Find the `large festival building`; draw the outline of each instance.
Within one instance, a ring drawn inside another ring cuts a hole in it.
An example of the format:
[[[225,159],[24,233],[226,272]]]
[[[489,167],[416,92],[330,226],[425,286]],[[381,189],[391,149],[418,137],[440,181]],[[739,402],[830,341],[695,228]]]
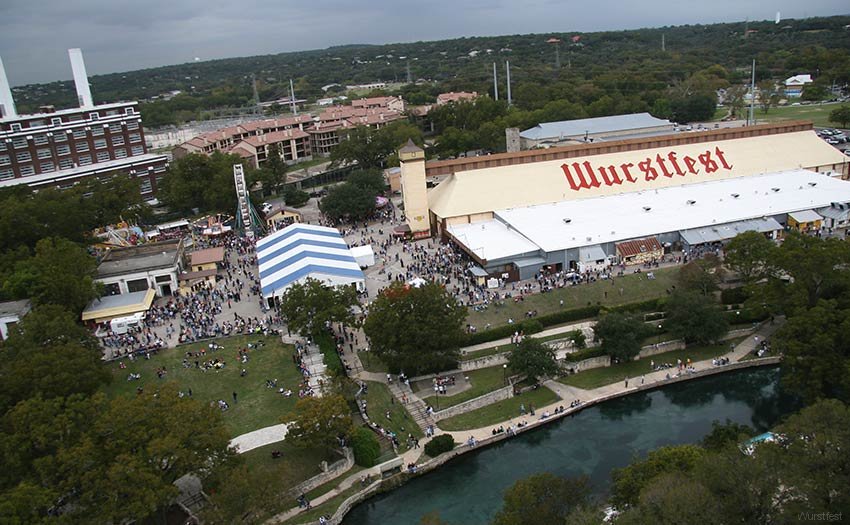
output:
[[[490,275],[512,280],[529,278],[539,271],[586,271],[618,263],[638,263],[669,249],[689,249],[721,243],[744,231],[758,231],[776,239],[789,227],[803,230],[821,226],[819,210],[835,210],[850,202],[847,157],[818,137],[808,122],[792,122],[657,136],[426,163],[422,151],[410,143],[399,151],[405,211],[409,232],[415,237],[435,236],[456,243]],[[428,191],[425,180],[442,179],[441,183]]]

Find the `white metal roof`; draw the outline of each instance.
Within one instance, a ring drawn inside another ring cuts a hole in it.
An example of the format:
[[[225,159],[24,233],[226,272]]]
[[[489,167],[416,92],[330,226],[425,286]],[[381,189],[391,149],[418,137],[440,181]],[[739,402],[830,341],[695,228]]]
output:
[[[679,231],[683,240],[691,246],[707,243],[723,241],[731,239],[744,232],[750,231],[754,231],[762,233],[774,232],[782,229],[782,225],[773,218],[767,217],[733,222],[721,225],[715,225]]]
[[[663,126],[673,126],[670,121],[656,118],[645,112],[641,113],[591,118],[541,123],[534,127],[521,132],[520,136],[527,139],[536,140],[551,138],[559,138],[589,135]]]
[[[745,177],[585,199],[496,211],[494,220],[464,225],[465,236],[457,239],[483,259],[497,259],[526,253],[532,244],[548,252],[637,238],[668,232],[692,229],[828,206],[832,202],[850,200],[850,183],[811,171],[794,170],[766,175]]]
[[[451,225],[447,228],[448,232],[459,242],[465,245],[469,251],[486,260],[494,260],[526,253],[535,253],[539,251],[539,247],[521,234],[508,227],[505,223],[497,220],[490,220],[468,224]]]
[[[808,210],[803,210],[794,212],[789,214],[790,217],[794,219],[798,223],[804,223],[813,222],[817,221],[822,220],[822,216],[810,209]]]

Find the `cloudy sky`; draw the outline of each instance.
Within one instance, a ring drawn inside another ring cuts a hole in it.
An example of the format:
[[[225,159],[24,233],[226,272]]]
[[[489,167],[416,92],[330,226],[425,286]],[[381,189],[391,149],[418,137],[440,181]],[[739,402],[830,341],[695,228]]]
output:
[[[0,0],[0,51],[11,85],[71,78],[66,48],[82,47],[89,75],[131,70],[190,61],[199,56],[201,60],[322,48],[342,44],[403,42],[465,36],[605,30],[728,21],[773,19],[778,9],[784,19],[850,13],[848,0],[471,0],[226,0]]]

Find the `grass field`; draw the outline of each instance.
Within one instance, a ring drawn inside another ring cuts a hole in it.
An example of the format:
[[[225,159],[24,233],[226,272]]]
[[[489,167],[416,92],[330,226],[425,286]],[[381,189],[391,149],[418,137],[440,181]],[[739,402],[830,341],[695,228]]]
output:
[[[231,407],[222,414],[231,435],[235,436],[264,427],[280,423],[281,417],[292,411],[297,400],[298,386],[302,379],[292,360],[294,349],[290,346],[282,344],[278,337],[248,336],[234,336],[215,340],[225,348],[207,354],[206,358],[189,358],[192,368],[183,368],[182,361],[187,351],[195,352],[209,343],[198,343],[161,351],[149,360],[137,359],[133,362],[125,359],[126,369],[120,369],[117,361],[107,364],[113,376],[113,382],[103,389],[109,397],[135,395],[138,386],[150,391],[167,382],[175,382],[181,391],[186,392],[190,389],[194,398],[205,403],[225,400]],[[227,364],[221,369],[204,371],[194,367],[194,360],[202,361],[218,358]],[[242,365],[237,359],[237,349],[246,348],[248,342],[254,343],[264,341],[263,348],[249,350],[249,362]],[[278,379],[278,386],[293,390],[296,394],[287,398],[265,387],[265,379]],[[156,369],[166,367],[167,374],[160,380],[156,374]],[[141,374],[141,380],[127,381],[130,372]],[[246,377],[240,377],[241,368],[248,370]],[[233,403],[232,392],[237,392],[238,402]]]
[[[553,391],[541,386],[540,388],[522,394],[481,408],[440,421],[437,425],[442,429],[448,431],[458,431],[469,430],[487,426],[496,425],[506,420],[520,415],[520,404],[524,405],[528,411],[531,406],[537,409],[557,401],[559,397]],[[539,411],[536,417],[528,416],[531,420],[540,415]]]
[[[509,318],[519,321],[525,320],[525,313],[531,310],[537,310],[539,315],[549,314],[560,310],[585,306],[590,304],[615,305],[646,300],[664,295],[674,282],[680,267],[671,267],[654,270],[655,280],[648,280],[645,273],[637,274],[629,274],[616,278],[612,281],[602,280],[592,283],[558,289],[545,293],[526,296],[524,301],[518,303],[508,300],[504,306],[490,305],[487,310],[477,312],[470,309],[466,322],[482,329],[489,323],[493,326],[507,324]],[[559,304],[563,299],[563,307]],[[623,293],[618,292],[622,287]]]
[[[269,479],[259,474],[269,472],[273,474],[274,479],[287,480],[293,486],[321,472],[320,463],[325,460],[330,464],[340,459],[338,455],[326,452],[324,448],[299,448],[285,441],[253,449],[241,455],[252,474],[257,474],[257,479]],[[275,460],[271,456],[271,451],[280,451],[283,455]],[[291,505],[295,506],[295,495]],[[280,487],[285,490],[285,486]]]
[[[716,345],[698,346],[663,353],[636,361],[621,363],[606,367],[592,369],[559,378],[558,381],[566,385],[572,386],[583,389],[591,389],[622,381],[627,377],[633,380],[651,371],[650,362],[676,364],[678,358],[685,362],[690,359],[694,362],[708,359],[725,354],[730,350],[730,344],[735,345],[742,339],[736,339]]]
[[[808,120],[813,121],[814,125],[820,127],[835,127],[836,123],[830,123],[828,119],[830,112],[842,106],[834,102],[829,104],[817,104],[794,106],[788,106],[771,108],[766,115],[760,108],[756,107],[755,112],[756,123],[761,123],[785,121],[790,120]]]
[[[397,434],[400,443],[399,452],[407,451],[406,439],[409,433],[420,439],[423,435],[422,431],[402,404],[395,400],[388,388],[385,384],[376,382],[367,381],[368,389],[366,396],[367,409],[370,419],[384,428],[391,430]],[[388,410],[390,414],[390,418],[385,417]]]
[[[330,517],[342,503],[344,500],[353,495],[361,489],[360,484],[356,483],[320,505],[316,506],[297,515],[288,520],[287,523],[298,524],[316,523],[320,516],[325,516]]]
[[[457,394],[450,396],[431,396],[422,399],[423,401],[437,410],[447,408],[472,399],[506,386],[505,379],[505,370],[500,364],[499,366],[484,368],[467,372],[464,375],[469,378],[471,384],[471,388]],[[465,381],[462,377],[459,381]]]

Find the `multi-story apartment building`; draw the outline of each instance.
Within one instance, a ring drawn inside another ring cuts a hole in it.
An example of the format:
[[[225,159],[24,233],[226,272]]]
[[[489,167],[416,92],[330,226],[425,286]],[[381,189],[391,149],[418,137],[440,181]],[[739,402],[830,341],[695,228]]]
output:
[[[125,172],[139,179],[141,195],[152,198],[167,168],[167,156],[147,153],[141,117],[135,101],[95,105],[92,98],[80,49],[70,49],[69,53],[80,107],[57,110],[49,106],[42,107],[38,113],[23,115],[17,113],[5,71],[0,60],[0,187],[26,184],[33,188],[52,186],[67,188],[87,177],[102,177]]]
[[[174,158],[180,158],[190,153],[211,154],[216,151],[237,154],[256,167],[265,162],[269,146],[274,143],[278,143],[283,160],[292,163],[315,155],[326,157],[341,140],[340,131],[363,125],[378,129],[403,117],[401,111],[393,108],[404,108],[404,103],[399,97],[378,97],[370,99],[361,99],[351,106],[332,106],[325,109],[317,116],[301,115],[249,122],[203,134],[184,143],[173,150]]]

